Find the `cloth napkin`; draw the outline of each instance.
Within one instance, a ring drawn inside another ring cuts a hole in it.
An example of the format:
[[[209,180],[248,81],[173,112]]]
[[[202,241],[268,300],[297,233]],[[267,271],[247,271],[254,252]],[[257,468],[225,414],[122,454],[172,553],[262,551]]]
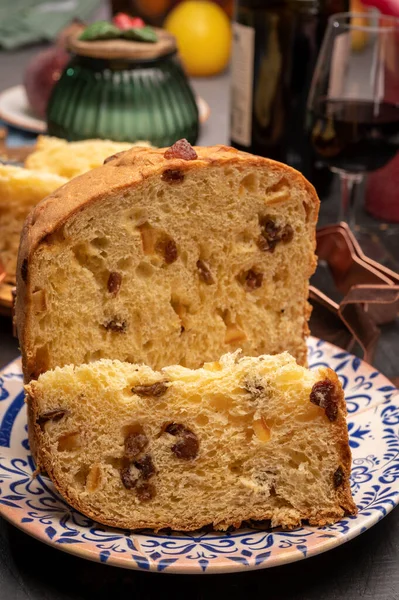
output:
[[[101,0],[0,0],[0,47],[7,50],[12,50],[28,44],[46,41],[54,41],[59,31],[75,18],[86,20],[98,6]]]

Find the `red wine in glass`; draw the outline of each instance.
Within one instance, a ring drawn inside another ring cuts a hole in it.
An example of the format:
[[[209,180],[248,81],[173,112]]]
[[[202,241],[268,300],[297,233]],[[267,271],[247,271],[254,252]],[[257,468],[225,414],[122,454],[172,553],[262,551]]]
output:
[[[311,113],[312,123],[310,132],[312,144],[319,158],[332,169],[354,173],[364,173],[384,167],[395,156],[399,149],[399,106],[385,102],[377,103],[365,100],[337,99],[321,99],[314,104]]]
[[[368,13],[341,13],[330,17],[313,77],[308,100],[308,129],[311,143],[318,159],[332,170],[339,173],[341,185],[341,208],[339,219],[345,221],[355,230],[355,209],[358,193],[364,191],[362,184],[367,173],[387,165],[399,151],[399,19]]]

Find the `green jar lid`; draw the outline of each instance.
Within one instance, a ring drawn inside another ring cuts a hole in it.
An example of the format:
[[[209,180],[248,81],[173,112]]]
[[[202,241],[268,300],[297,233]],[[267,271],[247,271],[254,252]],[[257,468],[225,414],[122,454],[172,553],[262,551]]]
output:
[[[176,50],[176,40],[173,35],[162,29],[158,28],[154,28],[157,35],[157,42],[151,44],[143,42],[121,39],[98,40],[88,41],[80,40],[79,38],[84,28],[73,33],[66,40],[67,49],[76,55],[102,59],[148,60],[158,58],[170,54]]]

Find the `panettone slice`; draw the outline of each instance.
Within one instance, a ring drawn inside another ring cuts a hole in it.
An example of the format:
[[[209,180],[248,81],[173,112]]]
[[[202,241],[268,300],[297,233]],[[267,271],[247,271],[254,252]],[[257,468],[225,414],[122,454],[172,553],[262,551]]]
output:
[[[272,526],[295,527],[304,522],[321,526],[337,521],[346,514],[356,514],[350,488],[351,453],[349,449],[344,395],[336,374],[328,369],[308,370],[298,365],[288,353],[272,356],[242,357],[236,352],[196,370],[172,365],[156,372],[147,366],[103,360],[88,365],[68,366],[45,373],[26,387],[37,449],[39,467],[47,472],[62,495],[75,508],[97,521],[114,527],[192,530],[209,524],[218,529],[237,527],[246,520],[270,520]]]
[[[315,230],[319,201],[313,187],[296,171],[282,164],[222,146],[194,149],[186,143],[180,142],[170,149],[135,148],[110,158],[104,165],[72,180],[37,206],[26,220],[20,246],[16,308],[16,318],[26,381],[55,366],[86,363],[103,358],[146,364],[156,370],[172,363],[195,368],[239,347],[250,356],[288,351],[302,364],[306,363],[306,336],[308,332],[308,280],[315,267]]]

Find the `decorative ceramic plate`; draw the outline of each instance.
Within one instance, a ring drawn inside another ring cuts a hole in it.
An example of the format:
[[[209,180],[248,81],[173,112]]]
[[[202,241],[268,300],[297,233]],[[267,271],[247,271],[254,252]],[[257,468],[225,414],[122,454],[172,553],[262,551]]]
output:
[[[326,342],[312,338],[308,341],[310,366],[329,366],[337,372],[345,390],[349,414],[348,423],[350,442],[353,454],[352,489],[359,511],[358,516],[345,518],[335,525],[321,528],[304,527],[291,531],[257,529],[243,529],[232,532],[155,533],[151,531],[137,533],[109,528],[96,523],[74,510],[60,497],[47,477],[32,478],[34,466],[29,450],[20,360],[13,361],[0,375],[0,514],[27,533],[53,546],[84,558],[125,568],[182,573],[211,573],[249,570],[276,566],[306,558],[331,549],[359,535],[379,521],[399,503],[399,400],[396,390],[384,376],[359,359]]]
[[[7,89],[0,93],[0,118],[6,123],[20,129],[34,133],[43,134],[47,131],[46,122],[33,114],[29,105],[23,85],[18,85]],[[208,119],[210,115],[210,108],[207,102],[202,98],[198,96],[197,103],[200,123],[205,123]]]

